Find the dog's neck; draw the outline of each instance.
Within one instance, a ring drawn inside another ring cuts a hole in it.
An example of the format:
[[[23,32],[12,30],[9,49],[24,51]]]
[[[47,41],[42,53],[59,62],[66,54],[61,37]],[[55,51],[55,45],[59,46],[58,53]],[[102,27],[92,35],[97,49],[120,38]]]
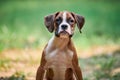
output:
[[[50,40],[48,44],[48,46],[49,46],[53,49],[58,49],[62,50],[67,48],[71,41],[71,38],[67,37],[69,38],[62,38],[54,36],[50,39]]]

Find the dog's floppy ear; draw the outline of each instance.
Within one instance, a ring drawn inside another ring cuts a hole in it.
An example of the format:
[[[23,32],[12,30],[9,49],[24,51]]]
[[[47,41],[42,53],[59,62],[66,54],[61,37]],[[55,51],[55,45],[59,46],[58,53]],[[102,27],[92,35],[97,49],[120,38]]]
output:
[[[79,30],[81,34],[81,30],[83,26],[85,21],[84,17],[77,14],[71,13],[75,19],[76,22]]]
[[[48,31],[52,33],[54,30],[54,22],[55,16],[60,12],[57,12],[57,13],[46,16],[45,15],[44,22],[45,26],[47,27]]]
[[[44,21],[45,26],[47,27],[48,31],[52,33],[54,30],[54,15],[52,13],[51,15],[45,16]]]
[[[84,24],[85,20],[83,16],[78,15],[74,16],[76,17],[76,20],[78,28],[81,34],[81,30]]]

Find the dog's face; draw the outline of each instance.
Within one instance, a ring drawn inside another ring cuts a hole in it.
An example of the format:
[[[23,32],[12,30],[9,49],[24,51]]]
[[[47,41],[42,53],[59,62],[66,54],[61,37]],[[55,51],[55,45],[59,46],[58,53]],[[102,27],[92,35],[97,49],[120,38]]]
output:
[[[80,16],[81,15],[76,15],[76,14],[69,12],[66,11],[62,12],[58,12],[54,14],[46,16],[45,19],[45,24],[49,31],[51,32],[55,31],[55,35],[58,37],[65,38],[71,37],[74,33],[75,25],[77,22],[78,29],[81,30],[83,26],[84,22],[84,17]]]

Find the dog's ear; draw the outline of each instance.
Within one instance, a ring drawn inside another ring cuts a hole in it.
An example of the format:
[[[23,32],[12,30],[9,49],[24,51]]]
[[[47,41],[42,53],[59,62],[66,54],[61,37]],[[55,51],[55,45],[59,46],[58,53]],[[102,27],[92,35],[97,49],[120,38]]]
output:
[[[85,21],[84,17],[74,13],[71,13],[73,17],[74,17],[77,24],[78,28],[81,34],[81,30],[85,22]]]
[[[84,24],[85,20],[83,16],[78,15],[74,16],[76,17],[76,21],[78,28],[81,34],[81,30]]]
[[[54,22],[55,16],[60,12],[57,12],[57,13],[46,16],[45,15],[44,22],[45,26],[47,27],[48,31],[52,33],[54,30]]]
[[[51,15],[45,16],[44,21],[45,26],[47,27],[48,31],[52,33],[54,30],[54,15],[53,14]]]

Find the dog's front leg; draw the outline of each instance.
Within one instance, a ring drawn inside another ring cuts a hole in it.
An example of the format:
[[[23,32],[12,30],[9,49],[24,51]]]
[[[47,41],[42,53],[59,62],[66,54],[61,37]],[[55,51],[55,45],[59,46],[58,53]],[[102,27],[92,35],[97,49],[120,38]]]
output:
[[[36,78],[36,80],[43,80],[45,75],[44,76],[45,72],[45,67],[46,63],[44,51],[42,54],[41,63],[37,71]]]
[[[83,80],[82,75],[82,73],[78,63],[78,59],[76,54],[74,54],[72,62],[73,68],[73,72],[76,78],[76,80]]]

